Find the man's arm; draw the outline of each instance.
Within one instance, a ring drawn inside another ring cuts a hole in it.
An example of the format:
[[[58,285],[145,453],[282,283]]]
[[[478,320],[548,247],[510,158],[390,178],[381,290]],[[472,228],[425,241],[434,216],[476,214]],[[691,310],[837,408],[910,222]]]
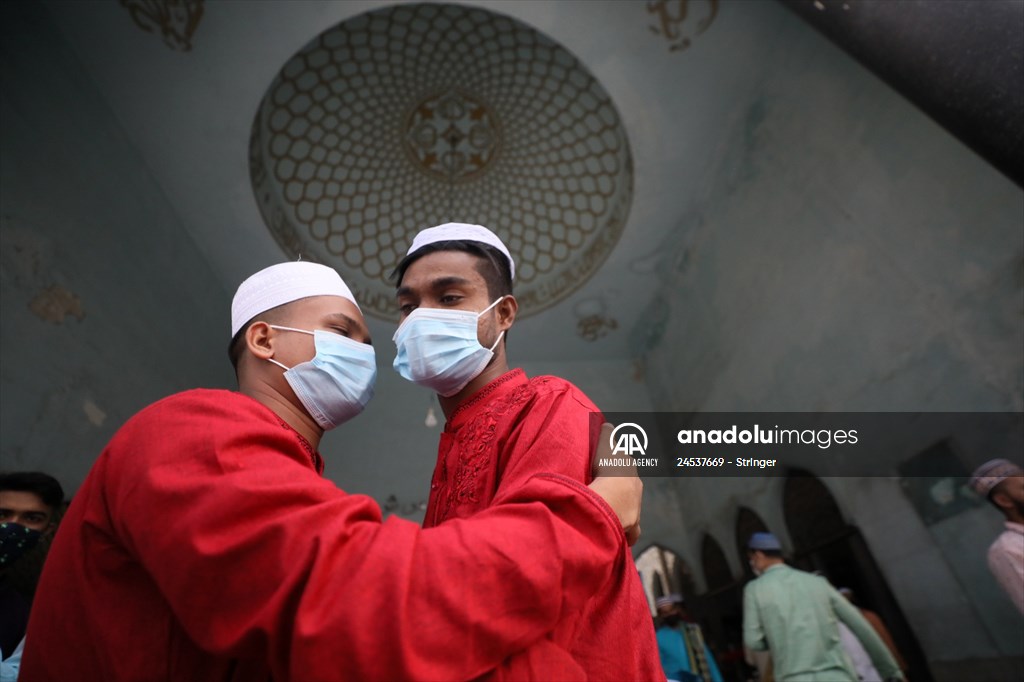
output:
[[[861,614],[866,619],[882,640],[893,656],[902,671],[907,671],[907,666],[906,662],[899,651],[892,637],[884,623],[878,615],[871,611],[861,609]]]
[[[603,461],[611,460],[611,436],[614,426],[608,423],[603,423],[600,428],[591,462],[592,480],[589,487],[611,505],[617,514],[629,546],[634,546],[642,534],[640,526],[643,484],[638,475],[635,462],[628,465],[617,465],[602,464]]]
[[[588,484],[592,476],[591,458],[598,435],[599,421],[591,417],[598,409],[580,394],[567,384],[562,384],[558,390],[541,389],[519,416],[519,420],[501,449],[499,464],[498,496],[519,486],[536,473],[543,472],[559,473]]]
[[[613,426],[602,422],[596,406],[569,384],[563,383],[558,389],[544,391],[535,396],[502,449],[496,502],[538,473],[557,473],[587,483],[606,499],[621,487],[621,481],[611,484],[614,479],[631,478],[641,488],[635,466],[600,466],[599,461],[612,458],[610,439]],[[634,545],[640,537],[639,510],[637,506],[635,519],[622,520],[629,546]]]
[[[743,601],[743,638],[745,647],[754,651],[763,651],[768,649],[768,645],[761,620],[752,584],[748,584],[744,590]]]
[[[870,624],[852,604],[836,590],[830,586],[826,586],[829,596],[829,600],[833,610],[837,616],[853,633],[860,641],[879,674],[886,680],[895,679],[902,679],[902,674],[898,665],[889,650]]]
[[[429,531],[394,516],[382,524],[378,506],[367,497],[346,494],[302,464],[280,454],[288,446],[274,441],[291,436],[275,426],[261,434],[246,434],[244,450],[205,464],[178,457],[129,466],[106,503],[122,542],[148,572],[190,637],[211,653],[232,657],[267,656],[276,679],[442,679],[471,678],[495,667],[510,654],[527,646],[592,596],[592,585],[601,584],[624,551],[624,536],[615,512],[583,484],[558,475],[536,476],[496,506],[468,520],[456,520]]]

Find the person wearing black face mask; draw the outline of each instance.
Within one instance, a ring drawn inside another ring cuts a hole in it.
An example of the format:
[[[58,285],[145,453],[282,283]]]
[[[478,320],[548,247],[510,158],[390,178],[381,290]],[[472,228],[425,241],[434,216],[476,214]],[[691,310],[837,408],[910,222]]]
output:
[[[56,527],[56,516],[64,498],[63,490],[59,482],[53,477],[41,472],[15,472],[0,474],[0,681],[7,682],[17,678],[34,587],[39,575],[38,565],[24,558],[41,556],[40,542],[50,539]]]

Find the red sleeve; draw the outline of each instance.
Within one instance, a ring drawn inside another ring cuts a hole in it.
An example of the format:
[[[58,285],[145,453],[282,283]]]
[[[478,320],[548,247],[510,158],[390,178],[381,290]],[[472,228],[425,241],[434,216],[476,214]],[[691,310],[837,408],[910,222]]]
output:
[[[622,550],[622,532],[612,510],[582,484],[556,475],[539,476],[523,483],[500,504],[468,520],[452,521],[429,531],[394,516],[382,524],[379,509],[369,497],[346,494],[316,475],[295,451],[294,436],[273,423],[218,436],[216,448],[199,444],[209,433],[192,434],[170,443],[158,443],[161,433],[182,433],[188,426],[179,422],[141,424],[110,447],[120,462],[106,489],[108,514],[122,543],[143,565],[190,637],[213,654],[237,657],[266,655],[276,679],[468,679],[487,671],[546,632],[588,598],[591,585],[603,582]],[[210,456],[195,455],[191,448],[216,452]]]
[[[503,450],[496,499],[521,486],[535,474],[541,472],[558,473],[584,483],[591,482],[591,464],[593,444],[600,430],[600,420],[591,416],[600,413],[597,407],[571,384],[555,377],[541,377],[533,379],[538,386],[537,394],[522,411],[520,421],[513,430]]]
[[[537,474],[562,475],[585,484],[591,480],[591,445],[599,432],[601,420],[591,418],[599,410],[584,395],[566,381],[552,377],[542,377],[532,380],[539,385],[536,395],[522,411],[519,423],[515,426],[503,448],[498,487],[493,504],[500,504],[522,493]],[[572,627],[562,627],[560,632],[553,627],[545,635],[508,659],[487,678],[492,681],[511,679],[540,679],[587,680],[586,672],[569,652]],[[620,570],[621,558],[629,553],[623,541],[609,574]],[[591,597],[606,580],[588,583]],[[578,613],[560,621],[564,624],[578,617]]]

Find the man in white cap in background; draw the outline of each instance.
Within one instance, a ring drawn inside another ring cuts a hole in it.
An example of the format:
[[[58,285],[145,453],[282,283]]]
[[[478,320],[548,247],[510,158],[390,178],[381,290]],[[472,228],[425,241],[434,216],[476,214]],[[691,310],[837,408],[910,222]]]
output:
[[[896,661],[867,620],[823,577],[789,567],[783,560],[781,544],[772,533],[758,532],[749,538],[747,555],[752,569],[757,577],[745,586],[743,597],[743,624],[744,646],[753,651],[771,650],[774,680],[781,682],[857,682],[858,678],[851,661],[843,649],[838,623],[845,623],[860,641],[883,680],[902,680],[903,676]]]
[[[668,682],[722,682],[723,679],[712,653],[707,645],[702,629],[699,624],[691,621],[684,605],[684,598],[679,594],[673,593],[658,597],[655,602],[658,615],[658,622],[656,632],[660,661]]]
[[[427,531],[394,516],[382,523],[380,508],[368,497],[347,494],[323,478],[318,447],[322,433],[357,415],[371,395],[377,367],[363,317],[348,288],[333,269],[310,263],[287,263],[264,269],[241,284],[232,304],[232,353],[241,391],[193,390],[170,396],[140,411],[117,431],[73,499],[45,566],[30,619],[21,674],[23,682],[81,680],[287,680],[468,679],[486,673],[545,633],[562,612],[578,610],[617,565],[625,535],[616,514],[639,516],[639,481],[599,478],[591,489],[554,476],[538,477],[481,518]],[[483,603],[497,614],[514,614],[520,628],[512,635],[497,627],[483,627],[471,605]],[[610,508],[595,491],[603,492],[619,509]]]
[[[598,439],[599,409],[573,384],[553,376],[527,378],[522,369],[510,369],[506,354],[507,333],[516,320],[517,303],[511,291],[516,265],[504,243],[491,230],[479,225],[449,223],[420,231],[395,271],[401,323],[393,338],[398,351],[393,366],[404,378],[435,392],[446,419],[423,526],[444,528],[451,522],[485,513],[516,493],[539,472],[558,473],[584,485],[590,480],[589,445]],[[626,542],[611,578],[577,611],[564,613],[546,638],[531,648],[518,675],[557,679],[647,680],[663,678],[648,603]],[[488,618],[492,606],[480,603],[480,618]],[[504,626],[514,630],[514,621]]]
[[[969,484],[976,493],[985,498],[1005,516],[1005,529],[989,547],[987,559],[990,570],[1020,612],[1024,614],[1024,468],[1007,459],[993,459],[983,464],[975,470]]]

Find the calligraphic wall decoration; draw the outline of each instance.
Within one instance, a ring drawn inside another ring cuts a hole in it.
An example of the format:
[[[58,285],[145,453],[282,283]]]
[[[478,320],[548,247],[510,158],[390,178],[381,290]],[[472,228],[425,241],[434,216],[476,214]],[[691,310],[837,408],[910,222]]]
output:
[[[631,154],[624,126],[607,92],[576,58],[550,38],[515,19],[473,7],[443,4],[402,4],[359,15],[321,33],[284,65],[263,98],[254,122],[250,144],[250,174],[260,211],[274,238],[288,255],[336,266],[356,294],[364,311],[390,321],[397,317],[391,273],[419,229],[450,220],[488,225],[505,241],[517,262],[515,290],[521,317],[545,309],[568,296],[594,274],[617,243],[631,206],[633,173]]]
[[[192,38],[204,13],[204,0],[120,0],[120,4],[127,9],[134,23],[146,32],[157,33],[161,36],[166,46],[174,50],[186,52],[192,50]]]
[[[708,29],[717,16],[719,0],[647,0],[647,12],[654,16],[655,22],[649,26],[651,31],[665,40],[670,51],[683,51],[691,46],[693,40]],[[700,13],[691,14],[695,7]]]
[[[586,341],[593,342],[605,337],[610,333],[618,329],[619,325],[617,320],[608,313],[608,305],[603,296],[597,296],[580,299],[574,306],[574,313],[577,319],[577,334]]]

